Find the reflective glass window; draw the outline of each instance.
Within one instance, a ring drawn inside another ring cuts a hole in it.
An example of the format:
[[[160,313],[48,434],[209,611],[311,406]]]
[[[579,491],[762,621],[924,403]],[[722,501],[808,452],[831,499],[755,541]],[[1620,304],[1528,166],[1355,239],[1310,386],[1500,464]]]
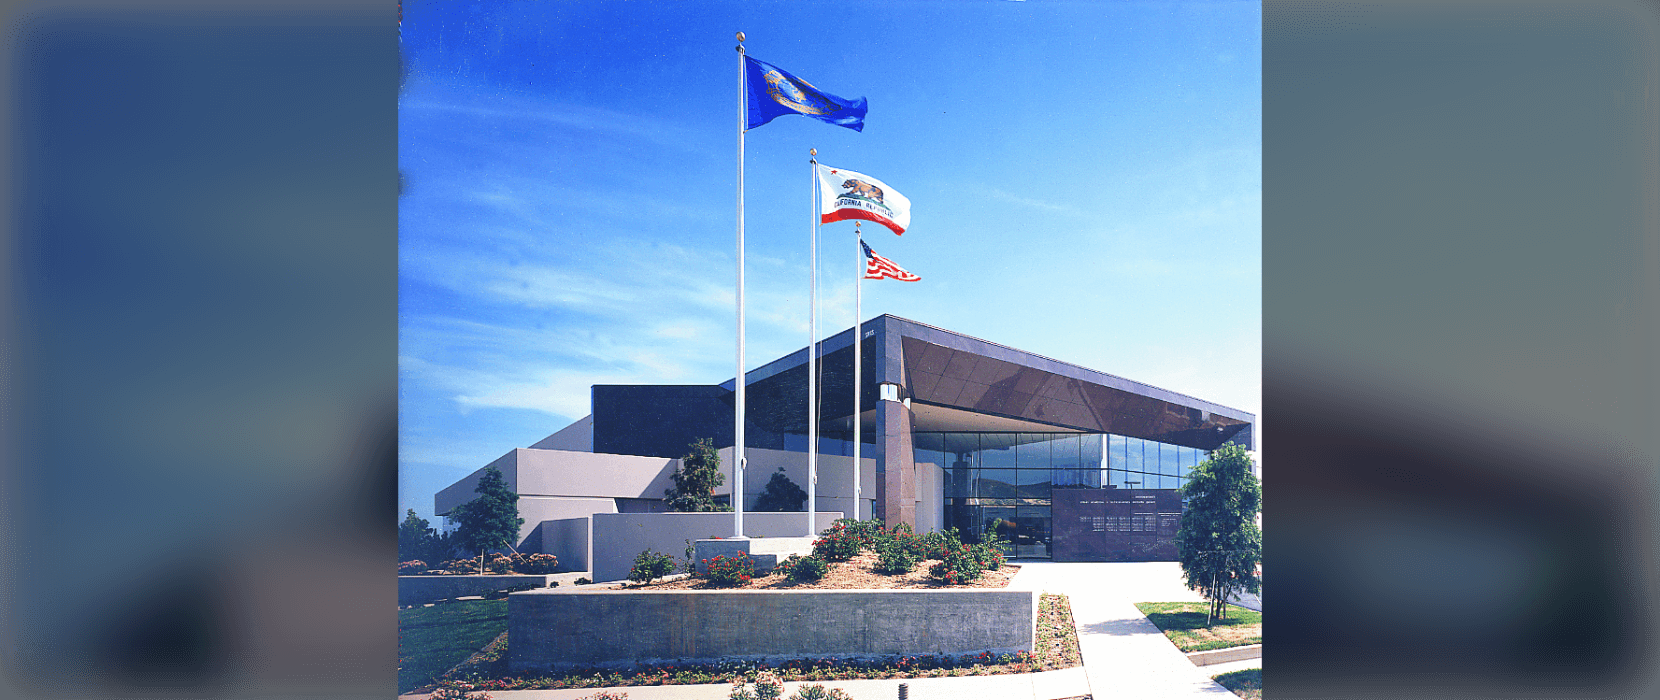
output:
[[[1050,557],[1049,547],[1051,535],[1051,514],[1049,506],[1019,506],[1016,511],[1014,536],[1009,538],[1014,548],[1014,556],[1027,557]]]
[[[1143,472],[1143,459],[1144,441],[1137,438],[1125,438],[1126,450],[1122,468],[1127,471],[1134,472]]]
[[[1104,462],[1105,457],[1104,448],[1107,435],[1099,434],[1090,434],[1079,437],[1079,459],[1080,469],[1084,470],[1083,481],[1087,484],[1099,487],[1104,479],[1104,470],[1107,466]]]
[[[948,466],[942,450],[943,440],[940,433],[915,433],[913,437],[914,462],[920,466],[926,464],[941,468]]]
[[[1076,435],[1065,435],[1051,441],[1051,467],[1057,469],[1078,469],[1080,464],[1079,459],[1082,436]]]
[[[1174,476],[1177,472],[1178,459],[1177,456],[1177,447],[1169,444],[1159,443],[1159,467],[1158,472],[1165,475]]]
[[[1016,519],[1018,511],[1013,507],[985,507],[981,509],[979,533],[995,533],[1004,539],[1014,541],[1018,527]]]
[[[1072,487],[1089,485],[1087,477],[1079,466],[1078,458],[1081,441],[1081,435],[1066,435],[1051,441],[1051,456],[1052,482],[1054,486],[1065,486]]]
[[[1010,433],[980,433],[980,459],[982,468],[1016,468],[1016,452],[1014,448],[1015,439],[1018,434]]]
[[[1018,438],[1019,442],[1016,448],[1016,457],[1017,467],[1024,469],[1049,469],[1051,464],[1052,444],[1053,434],[1021,433]]]
[[[1046,469],[1018,469],[1017,474],[1017,496],[1026,499],[1047,499],[1051,498],[1052,476],[1052,470]]]
[[[1140,489],[1150,488],[1147,484],[1147,479],[1148,475],[1138,472],[1124,472],[1121,488]]]
[[[978,474],[976,496],[984,498],[1016,498],[1015,486],[1017,478],[1015,469],[979,469]]]
[[[1125,457],[1127,438],[1119,435],[1108,435],[1106,444],[1107,450],[1107,466],[1118,471],[1125,470]]]

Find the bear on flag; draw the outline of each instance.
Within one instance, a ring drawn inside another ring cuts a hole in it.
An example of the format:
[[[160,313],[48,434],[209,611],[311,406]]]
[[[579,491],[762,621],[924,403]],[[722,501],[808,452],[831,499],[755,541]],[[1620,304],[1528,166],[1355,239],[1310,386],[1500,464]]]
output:
[[[860,241],[866,261],[865,279],[878,279],[889,278],[907,282],[920,281],[920,277],[901,268],[888,259],[874,253],[868,245]]]
[[[910,201],[901,194],[875,178],[848,170],[832,168],[820,164],[817,168],[820,190],[821,223],[857,219],[869,220],[884,225],[897,234],[902,234],[910,223]]]

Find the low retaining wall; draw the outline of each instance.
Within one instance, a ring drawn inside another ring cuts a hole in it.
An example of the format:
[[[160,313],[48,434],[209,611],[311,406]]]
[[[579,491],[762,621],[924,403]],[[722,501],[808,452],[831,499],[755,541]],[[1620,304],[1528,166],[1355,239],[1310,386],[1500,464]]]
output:
[[[601,667],[672,661],[701,662],[736,659],[779,660],[794,658],[866,658],[929,654],[1010,653],[1034,649],[1037,592],[1001,589],[881,590],[605,591],[549,589],[509,594],[509,667],[514,671],[553,671],[586,666]]]
[[[421,604],[468,595],[484,595],[527,584],[544,587],[555,580],[559,575],[549,574],[545,575],[460,575],[438,576],[398,576],[398,605],[403,606]]]

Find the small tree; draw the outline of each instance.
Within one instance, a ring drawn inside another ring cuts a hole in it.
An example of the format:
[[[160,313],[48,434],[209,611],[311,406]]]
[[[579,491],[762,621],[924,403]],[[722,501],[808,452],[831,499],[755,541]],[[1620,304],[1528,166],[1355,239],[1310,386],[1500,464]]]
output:
[[[758,512],[802,512],[807,498],[806,492],[788,478],[782,466],[772,475],[763,492],[758,498],[754,510]]]
[[[428,521],[418,517],[414,509],[408,509],[406,519],[400,524],[398,534],[398,556],[400,562],[422,559],[430,549],[430,543],[435,534]]]
[[[1186,502],[1176,537],[1178,556],[1188,586],[1208,598],[1207,625],[1215,618],[1222,617],[1228,600],[1240,591],[1259,592],[1261,586],[1254,570],[1261,559],[1261,534],[1255,522],[1261,504],[1261,485],[1252,470],[1252,458],[1242,445],[1228,444],[1212,452],[1210,457],[1192,470],[1182,491]]]
[[[671,476],[675,485],[665,491],[668,510],[674,512],[701,512],[724,511],[731,508],[718,505],[715,501],[713,491],[724,482],[719,455],[709,438],[703,438],[689,446],[689,452],[681,458],[680,464]]]
[[[499,470],[491,466],[484,473],[475,489],[478,497],[455,508],[452,514],[460,525],[455,535],[461,546],[479,553],[479,572],[484,574],[484,555],[486,551],[504,547],[514,551],[513,544],[524,521],[518,514],[516,503],[519,496],[509,488]]]

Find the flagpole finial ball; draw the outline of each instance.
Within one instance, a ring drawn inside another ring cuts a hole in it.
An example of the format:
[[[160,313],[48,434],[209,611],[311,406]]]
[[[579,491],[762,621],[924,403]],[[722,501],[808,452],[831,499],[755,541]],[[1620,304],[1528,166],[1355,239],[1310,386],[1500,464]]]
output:
[[[816,147],[812,149],[810,149],[810,155],[815,156],[817,155]]]
[[[740,31],[736,33],[737,40],[741,42],[745,41],[745,37],[744,33]]]

